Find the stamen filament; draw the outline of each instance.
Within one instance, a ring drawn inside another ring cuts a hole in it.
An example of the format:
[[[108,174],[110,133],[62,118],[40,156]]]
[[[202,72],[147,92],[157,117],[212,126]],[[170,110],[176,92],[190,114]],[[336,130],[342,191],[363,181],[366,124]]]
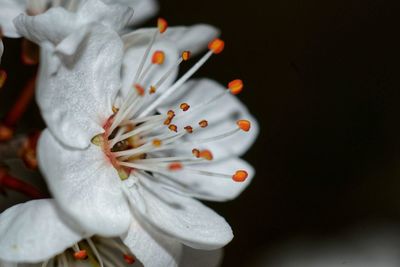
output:
[[[151,112],[170,96],[173,92],[181,86],[203,65],[204,65],[207,60],[213,55],[213,51],[210,50],[187,72],[170,87],[158,98],[145,109],[138,117],[140,118],[147,115]]]

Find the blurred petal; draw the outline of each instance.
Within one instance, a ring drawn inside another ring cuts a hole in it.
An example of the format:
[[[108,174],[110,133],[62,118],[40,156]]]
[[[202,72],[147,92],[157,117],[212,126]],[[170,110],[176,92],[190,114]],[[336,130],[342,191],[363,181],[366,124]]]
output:
[[[108,161],[102,151],[100,147],[92,145],[87,150],[72,150],[62,145],[53,137],[49,131],[44,131],[39,141],[38,148],[38,154],[39,166],[55,199],[62,209],[69,215],[87,232],[91,234],[97,234],[105,236],[113,236],[122,234],[128,229],[131,218],[129,208],[121,189],[121,183],[116,171]]]
[[[20,37],[13,23],[13,19],[17,16],[22,13],[25,13],[26,9],[26,0],[0,0],[0,26],[2,30],[4,36],[11,38],[13,38]]]
[[[36,262],[45,260],[63,251],[77,242],[82,238],[80,234],[71,229],[64,223],[57,210],[57,208],[52,200],[47,199],[45,200],[36,200],[14,206],[3,212],[0,216],[0,258],[7,261],[18,262]]]
[[[135,219],[133,219],[130,227],[125,237],[123,237],[123,242],[125,243],[144,266],[159,267],[167,267],[178,266],[178,262],[181,256],[182,246],[180,243],[173,239],[148,228],[146,229]]]
[[[198,201],[191,198],[179,195],[174,192],[164,189],[158,184],[147,179],[140,182],[142,186],[138,188],[132,187],[130,190],[130,199],[139,214],[140,218],[162,232],[193,248],[210,250],[222,247],[232,240],[233,236],[232,231],[225,219]],[[136,203],[141,200],[144,203]]]

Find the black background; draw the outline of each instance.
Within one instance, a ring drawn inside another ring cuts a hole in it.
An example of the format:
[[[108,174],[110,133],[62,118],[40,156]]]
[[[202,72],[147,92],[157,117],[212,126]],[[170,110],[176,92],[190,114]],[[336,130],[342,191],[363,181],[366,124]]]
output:
[[[317,239],[335,235],[342,230],[362,224],[381,222],[400,223],[400,181],[400,131],[399,124],[400,104],[400,78],[399,7],[394,1],[342,0],[217,1],[207,0],[197,1],[163,0],[160,15],[166,18],[171,25],[188,25],[202,22],[215,25],[222,30],[222,37],[226,42],[226,49],[222,54],[212,59],[198,74],[217,80],[224,84],[235,78],[242,78],[246,85],[245,91],[239,96],[257,118],[261,126],[261,133],[252,149],[244,157],[256,167],[257,174],[251,186],[237,199],[228,203],[208,203],[225,217],[234,229],[235,239],[226,247],[224,266],[249,266],[252,258],[262,249],[266,251],[274,249],[280,243],[298,236],[306,236]],[[3,59],[3,67],[14,72],[0,98],[3,113],[8,105],[8,96],[13,88],[21,87],[23,79],[33,74],[32,68],[19,66],[13,59],[11,51],[19,51],[19,43],[14,40],[5,40],[7,52]],[[33,105],[25,118],[29,127],[33,127],[38,119]]]

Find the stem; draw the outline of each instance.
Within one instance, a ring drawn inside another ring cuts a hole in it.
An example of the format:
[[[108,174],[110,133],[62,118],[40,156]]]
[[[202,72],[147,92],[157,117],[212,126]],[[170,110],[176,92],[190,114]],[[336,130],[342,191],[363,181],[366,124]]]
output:
[[[19,179],[8,174],[8,172],[4,169],[0,169],[0,187],[1,187],[15,191],[23,194],[33,199],[38,199],[45,198],[45,195],[40,192],[37,188]]]

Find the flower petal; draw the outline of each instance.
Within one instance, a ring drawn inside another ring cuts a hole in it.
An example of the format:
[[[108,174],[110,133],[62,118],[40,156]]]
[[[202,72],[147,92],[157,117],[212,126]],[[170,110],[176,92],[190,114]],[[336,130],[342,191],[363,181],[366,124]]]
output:
[[[65,224],[53,201],[48,199],[31,201],[11,207],[0,215],[0,258],[6,261],[15,262],[37,262],[45,260],[63,251],[77,242],[83,237],[80,234],[73,230]]]
[[[77,11],[78,16],[83,20],[98,22],[108,26],[118,32],[119,31],[128,25],[132,18],[134,11],[131,7],[120,1],[110,0],[86,0]]]
[[[251,128],[249,132],[243,132],[241,131],[221,140],[207,143],[207,147],[212,151],[215,159],[244,154],[255,141],[259,131],[258,123],[243,104],[233,95],[227,94],[217,101],[210,105],[196,111],[194,106],[201,105],[206,101],[212,99],[226,90],[223,86],[212,80],[208,79],[201,79],[199,80],[191,80],[181,87],[175,95],[171,96],[170,100],[158,109],[160,113],[164,113],[170,109],[174,109],[184,102],[188,103],[191,107],[179,121],[175,119],[174,123],[180,128],[188,125],[197,126],[198,122],[204,119],[208,121],[208,127],[204,129],[200,129],[192,134],[188,135],[188,139],[192,141],[210,137],[215,135],[222,134],[237,128],[236,121],[239,119],[245,119],[251,121]]]
[[[211,267],[215,267],[220,266],[223,256],[223,249],[212,250],[208,251],[204,250],[199,250],[195,249],[185,246],[183,250],[182,256],[179,267],[205,267],[203,266]]]
[[[167,236],[161,234],[149,227],[145,229],[136,219],[133,219],[130,227],[126,235],[122,239],[125,244],[139,260],[144,266],[159,267],[168,267],[177,266],[181,255],[182,245],[175,240]]]
[[[39,41],[48,40],[61,47],[61,51],[67,54],[71,54],[71,49],[79,54],[69,58],[63,58],[62,65],[58,58],[60,55],[55,54],[49,49],[42,49],[41,58],[41,66],[36,97],[44,119],[52,133],[61,141],[70,147],[85,148],[89,146],[91,138],[97,134],[103,132],[102,126],[112,113],[112,105],[120,85],[120,67],[122,60],[122,43],[117,33],[106,27],[99,24],[93,24],[78,30],[89,33],[83,36],[76,31],[69,34],[67,30],[49,29],[48,33],[41,26],[54,23],[57,27],[57,21],[66,17],[60,18],[56,15],[70,13],[60,8],[53,8],[44,14],[35,17],[19,16],[16,20],[16,26],[21,33],[33,40]],[[78,40],[82,40],[80,46]]]
[[[153,0],[116,0],[116,2],[127,5],[133,8],[134,12],[134,14],[130,24],[133,26],[137,25],[143,22],[156,14],[159,8],[158,5],[157,1]]]
[[[103,153],[100,147],[92,145],[87,150],[76,150],[70,149],[64,146],[57,141],[47,129],[40,138],[38,146],[38,154],[39,166],[55,199],[62,209],[69,215],[88,233],[106,236],[113,236],[122,234],[128,229],[131,218],[129,208],[121,189],[121,183],[116,171]]]
[[[0,14],[0,25],[4,36],[11,38],[15,38],[20,37],[13,23],[13,19],[20,14],[25,12],[26,10],[26,1],[24,0],[0,0],[0,7],[1,5]]]
[[[1,64],[1,60],[4,49],[4,46],[2,41],[0,38],[0,62]]]
[[[250,184],[255,172],[252,166],[251,166],[246,162],[240,159],[234,158],[230,159],[196,165],[189,167],[197,170],[232,175],[238,170],[245,170],[248,174],[247,179],[243,182],[236,182],[231,179],[208,176],[193,173],[185,170],[185,168],[170,175],[168,179],[177,182],[172,184],[175,188],[181,192],[200,199],[215,201],[225,201],[234,199]],[[161,180],[166,178],[158,174],[153,174]]]
[[[184,244],[194,248],[210,250],[219,248],[230,242],[233,237],[232,230],[225,220],[219,215],[198,201],[165,189],[158,184],[147,179],[142,179],[139,187],[130,187],[130,191],[129,199],[142,220],[148,223],[160,231],[178,240]]]

